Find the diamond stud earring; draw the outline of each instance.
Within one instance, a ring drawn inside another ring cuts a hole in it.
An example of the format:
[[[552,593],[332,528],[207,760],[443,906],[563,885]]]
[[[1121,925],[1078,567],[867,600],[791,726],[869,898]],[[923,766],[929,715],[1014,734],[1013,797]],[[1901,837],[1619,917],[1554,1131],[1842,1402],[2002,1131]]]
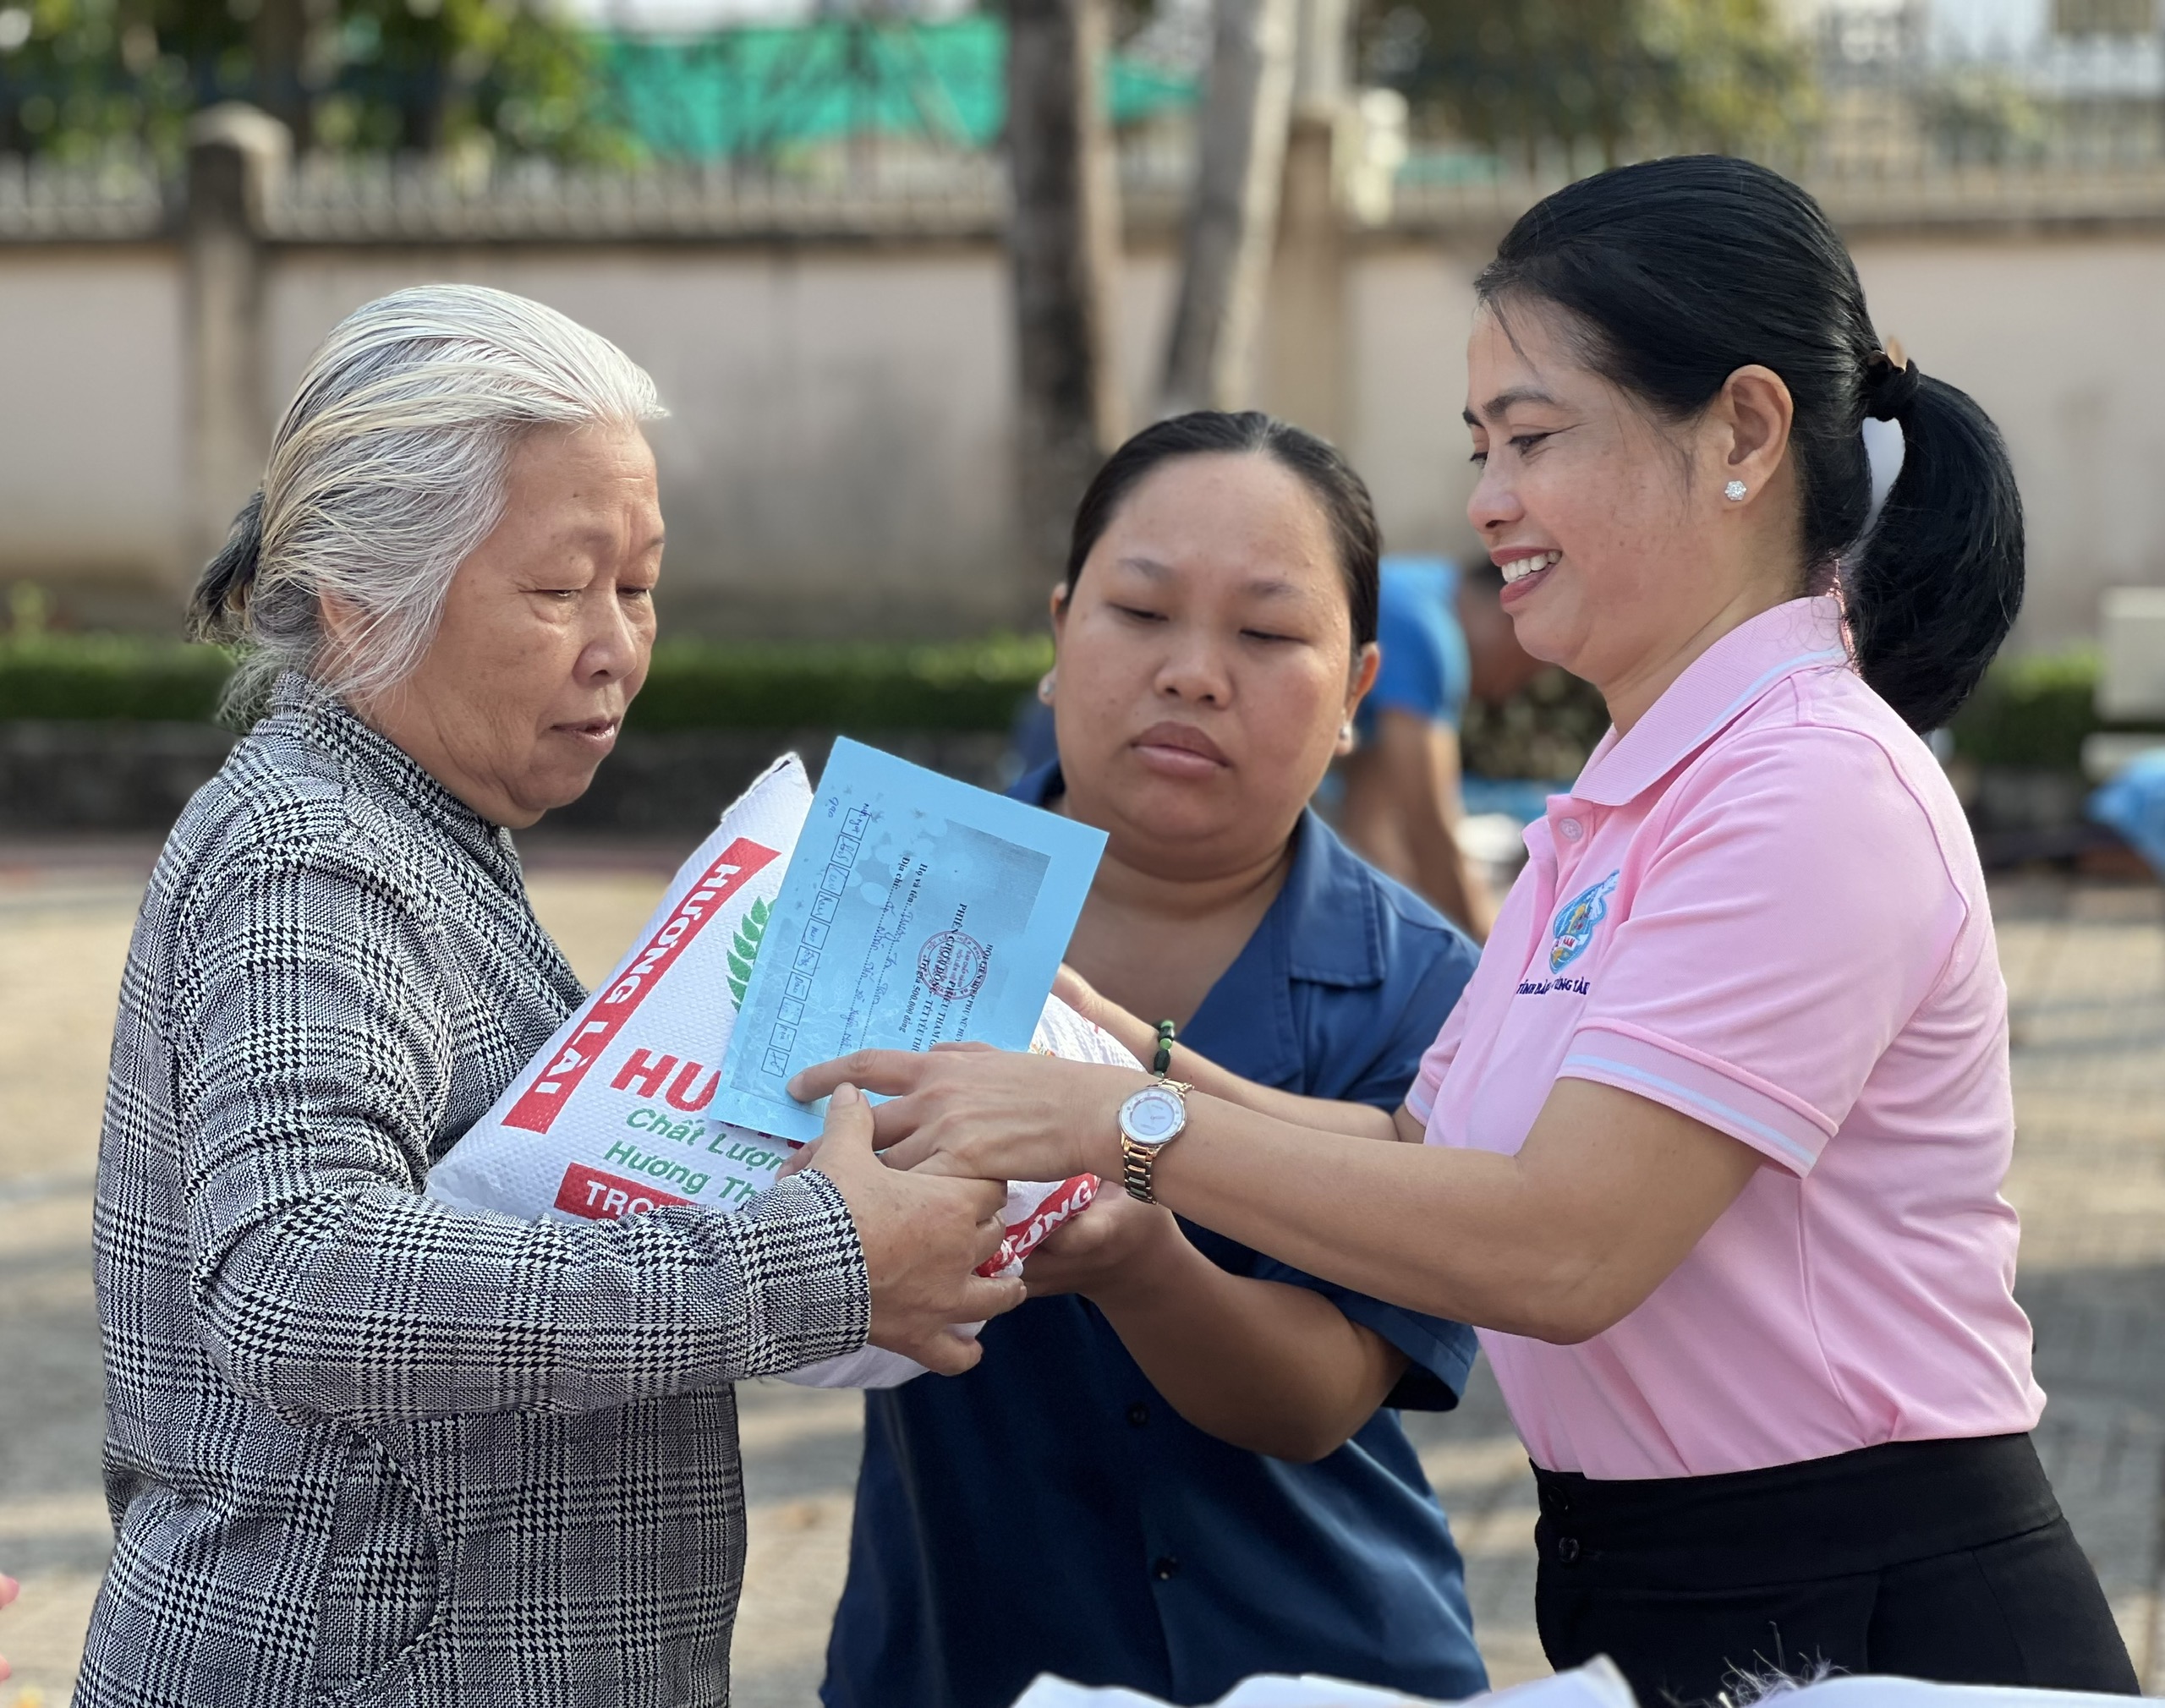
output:
[[[1730,502],[1741,501],[1747,495],[1748,489],[1744,482],[1740,479],[1732,479],[1727,483],[1724,490],[1724,495]]]

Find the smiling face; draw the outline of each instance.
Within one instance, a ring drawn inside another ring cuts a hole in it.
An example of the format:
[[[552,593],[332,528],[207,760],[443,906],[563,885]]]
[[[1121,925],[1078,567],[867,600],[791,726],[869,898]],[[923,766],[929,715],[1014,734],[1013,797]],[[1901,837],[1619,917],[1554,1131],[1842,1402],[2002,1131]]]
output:
[[[1663,423],[1585,364],[1558,312],[1530,304],[1483,308],[1469,342],[1467,420],[1481,471],[1467,512],[1506,580],[1500,600],[1525,650],[1600,687],[1622,728],[1720,633],[1794,594],[1803,575],[1795,542],[1795,490],[1786,454],[1790,401],[1781,381],[1764,368],[1742,368],[1699,419]],[[1725,495],[1732,479],[1743,484],[1743,501]]]
[[[645,677],[656,627],[652,598],[663,549],[654,456],[636,427],[538,430],[520,441],[506,465],[504,513],[493,530],[458,567],[448,591],[439,630],[416,671],[396,688],[356,709],[463,801],[492,822],[520,829],[584,794]],[[350,619],[326,604],[326,621],[334,639]]]
[[[1069,812],[1110,832],[1115,857],[1166,877],[1217,875],[1275,855],[1329,764],[1343,725],[1374,674],[1374,648],[1355,654],[1346,589],[1328,517],[1302,478],[1264,453],[1182,456],[1158,465],[1124,499],[1054,615],[1059,648],[1055,718]]]

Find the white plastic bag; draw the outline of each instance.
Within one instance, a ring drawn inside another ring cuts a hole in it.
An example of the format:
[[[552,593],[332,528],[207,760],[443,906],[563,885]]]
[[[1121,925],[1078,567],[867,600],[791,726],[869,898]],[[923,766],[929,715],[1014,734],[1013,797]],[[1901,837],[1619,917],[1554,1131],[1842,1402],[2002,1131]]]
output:
[[[789,1147],[756,1133],[708,1121],[702,1112],[713,1097],[740,994],[812,797],[802,761],[790,754],[769,769],[725,813],[718,827],[687,860],[630,951],[430,1174],[427,1194],[456,1207],[532,1218],[601,1220],[682,1203],[733,1210],[770,1185]]]
[[[791,1143],[707,1117],[737,1011],[813,795],[802,762],[792,754],[777,762],[744,793],[682,868],[630,951],[430,1174],[427,1195],[460,1210],[596,1221],[686,1204],[730,1213],[773,1185]],[[1007,1241],[982,1273],[1014,1273],[1030,1248],[1095,1196],[1094,1176],[1051,1183],[1009,1183]],[[1032,1048],[1073,1059],[1137,1065],[1118,1043],[1055,999],[1048,999]],[[871,1347],[791,1374],[788,1380],[828,1387],[891,1386],[924,1372],[913,1360]]]
[[[1313,1676],[1258,1675],[1247,1679],[1219,1700],[1214,1708],[1444,1708],[1444,1705],[1408,1697],[1399,1692]],[[1635,1695],[1619,1670],[1603,1656],[1580,1668],[1467,1699],[1458,1708],[1636,1708]],[[1012,1708],[1169,1708],[1155,1698],[1125,1689],[1080,1687],[1049,1674],[1039,1677]],[[1943,1705],[1917,1704],[1903,1708],[1943,1708]]]
[[[1000,1250],[977,1271],[989,1276],[1018,1274],[1028,1253],[1061,1224],[1090,1205],[1101,1185],[1094,1175],[1083,1175],[1057,1182],[1010,1182],[1004,1214],[1007,1234]],[[1031,1043],[1033,1051],[1077,1060],[1140,1068],[1137,1059],[1114,1038],[1055,998],[1048,998]],[[787,1373],[783,1379],[802,1385],[832,1388],[889,1388],[926,1372],[924,1366],[900,1354],[869,1345],[853,1352]],[[953,1332],[973,1336],[980,1325],[966,1325]]]

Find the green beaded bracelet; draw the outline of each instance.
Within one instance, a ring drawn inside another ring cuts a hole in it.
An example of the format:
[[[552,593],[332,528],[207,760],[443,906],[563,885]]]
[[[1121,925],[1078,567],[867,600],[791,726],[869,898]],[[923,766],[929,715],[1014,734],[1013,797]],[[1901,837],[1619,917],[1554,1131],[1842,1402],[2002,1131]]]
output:
[[[1158,1043],[1151,1070],[1161,1077],[1170,1073],[1171,1050],[1176,1035],[1176,1025],[1171,1020],[1159,1021],[1157,1027]]]

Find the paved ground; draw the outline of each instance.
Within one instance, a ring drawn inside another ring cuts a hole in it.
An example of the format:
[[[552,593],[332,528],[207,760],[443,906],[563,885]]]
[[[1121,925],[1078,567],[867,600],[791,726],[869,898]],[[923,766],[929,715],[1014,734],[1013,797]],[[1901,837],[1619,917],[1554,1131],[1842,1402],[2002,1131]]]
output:
[[[1996,895],[2003,960],[2014,999],[2021,1143],[2009,1191],[2026,1218],[2021,1292],[2037,1323],[2039,1366],[2053,1399],[2040,1437],[2064,1504],[2101,1569],[2149,1689],[2165,1689],[2159,1541],[2165,1518],[2165,906],[2154,889],[2003,884]],[[16,1683],[0,1686],[0,1708],[36,1708],[63,1701],[109,1540],[96,1481],[98,1360],[87,1251],[88,1197],[111,1005],[147,851],[102,846],[63,850],[0,849],[0,1566],[25,1578],[25,1599],[0,1621],[0,1646],[16,1661]],[[743,1394],[753,1551],[737,1644],[738,1700],[744,1708],[800,1708],[811,1702],[839,1576],[859,1442],[852,1397],[759,1383]],[[1484,1380],[1457,1415],[1418,1421],[1419,1441],[1466,1548],[1479,1634],[1499,1683],[1545,1671],[1531,1628],[1531,1481],[1492,1388]],[[660,885],[650,858],[536,863],[536,904],[589,977],[604,969],[643,917]]]

